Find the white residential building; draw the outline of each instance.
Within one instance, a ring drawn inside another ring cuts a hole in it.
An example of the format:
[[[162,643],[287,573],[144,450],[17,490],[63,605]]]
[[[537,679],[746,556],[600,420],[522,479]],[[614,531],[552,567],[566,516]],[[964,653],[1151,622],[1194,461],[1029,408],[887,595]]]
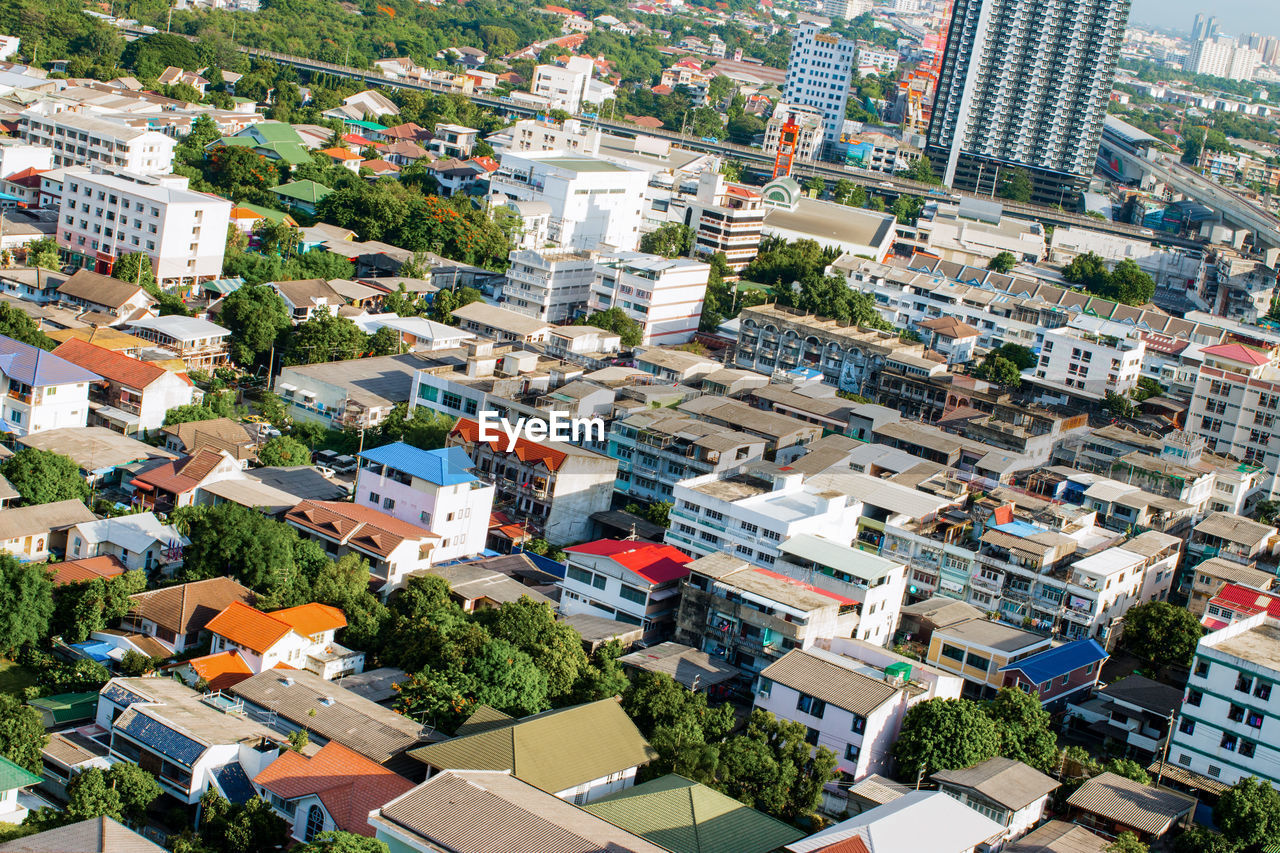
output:
[[[854,63],[858,44],[837,34],[824,32],[822,24],[803,20],[794,32],[783,97],[786,103],[808,106],[820,110],[823,116],[824,138],[827,146],[838,143],[845,120],[848,95],[852,75],[857,71]]]
[[[610,162],[593,156],[577,156],[554,151],[504,155],[500,169],[490,177],[491,191],[512,201],[543,201],[549,205],[548,240],[561,247],[587,251],[608,247],[625,251],[634,250],[638,244],[649,174],[643,170]]]
[[[162,175],[171,172],[176,139],[160,132],[132,127],[109,118],[67,110],[47,116],[36,110],[27,110],[18,115],[19,136],[27,142],[52,149],[54,167],[86,165],[145,174]]]
[[[689,342],[697,332],[710,271],[710,264],[683,258],[671,258],[636,252],[615,252],[601,256],[596,265],[588,307],[591,313],[617,307],[642,326],[644,345],[675,345]]]
[[[866,43],[858,43],[855,51],[854,68],[861,74],[891,74],[898,68],[899,56],[896,50],[883,48]]]
[[[872,7],[870,0],[824,0],[822,6],[823,14],[832,18],[841,18],[850,21],[870,11]]]
[[[363,671],[364,653],[350,650],[334,642],[335,632],[348,624],[342,610],[326,605],[312,603],[266,613],[235,600],[205,625],[212,638],[211,653],[236,652],[254,674],[277,668],[305,669],[328,680]]]
[[[588,56],[571,56],[566,65],[539,65],[535,67],[531,90],[533,94],[547,98],[550,102],[551,108],[564,110],[571,114],[577,114],[586,99],[594,68],[594,61]]]
[[[595,256],[594,252],[569,249],[523,249],[512,251],[509,256],[510,265],[502,291],[503,307],[556,324],[566,323],[586,308],[595,274]]]
[[[1194,41],[1184,63],[1184,70],[1194,74],[1200,74],[1241,81],[1252,81],[1263,60],[1259,52],[1239,43],[1234,38],[1218,35]]]
[[[1216,454],[1230,455],[1247,463],[1262,465],[1272,474],[1268,491],[1275,492],[1275,474],[1280,465],[1280,399],[1280,371],[1268,353],[1236,342],[1207,347],[1202,350],[1203,363],[1199,371],[1186,421],[1188,430],[1204,438],[1207,449]]]
[[[174,526],[162,523],[151,511],[124,516],[77,524],[67,534],[67,560],[75,560],[107,555],[115,557],[128,569],[141,569],[148,572],[156,569],[167,571],[181,561],[183,548],[190,543]]]
[[[18,139],[5,137],[0,140],[0,178],[5,178],[27,169],[48,170],[53,168],[53,149],[47,146],[28,142]]]
[[[424,451],[399,441],[361,453],[353,499],[356,504],[379,510],[403,521],[422,527],[441,538],[432,551],[432,561],[437,563],[480,554],[484,552],[495,488],[478,479],[472,472],[475,463],[458,447]]]
[[[1245,776],[1253,776],[1280,787],[1280,748],[1273,734],[1280,725],[1280,664],[1280,622],[1263,611],[1213,632],[1200,640],[1168,753],[1168,762],[1231,786]]]
[[[371,574],[384,593],[389,593],[400,587],[410,572],[430,567],[433,549],[440,538],[426,528],[391,516],[381,509],[375,510],[367,505],[336,501],[305,500],[285,514],[284,521],[299,530],[301,536],[318,542],[328,553],[337,558],[352,552],[368,561]]]
[[[816,648],[793,650],[761,671],[755,686],[754,706],[785,720],[800,722],[816,733],[816,745],[831,749],[837,756],[837,770],[855,782],[871,774],[889,775],[894,765],[893,748],[907,710],[915,704],[935,698],[958,699],[962,694],[963,678],[859,642],[836,639],[832,651]]]
[[[60,203],[56,240],[78,266],[92,267],[113,264],[120,255],[140,252],[149,256],[157,282],[163,287],[186,285],[221,277],[227,231],[232,206],[229,201],[188,190],[188,178],[169,175],[155,178],[125,173],[77,175],[66,178]]]
[[[567,548],[566,576],[559,584],[562,590],[560,611],[565,614],[587,613],[642,627],[644,643],[651,645],[667,640],[673,632],[680,593],[680,581],[688,576],[690,557],[672,546],[632,540],[596,540]]]
[[[89,384],[101,378],[98,374],[36,347],[0,335],[0,391],[3,395],[0,407],[4,430],[19,436],[42,430],[86,426],[89,413]]]
[[[773,567],[781,574],[843,596],[856,602],[857,624],[851,637],[884,646],[889,645],[896,630],[906,590],[907,566],[860,549],[856,544],[802,533],[783,542],[779,547],[783,556]],[[850,539],[846,530],[843,539]]]
[[[1097,332],[1068,326],[1046,332],[1037,364],[1023,373],[1026,379],[1050,392],[1101,399],[1107,391],[1118,394],[1125,394],[1136,386],[1141,374],[1145,345],[1143,339],[1127,327],[1101,321]]]
[[[821,158],[825,142],[824,113],[822,109],[783,101],[776,106],[766,126],[763,148],[766,154],[776,155],[784,128],[789,124],[796,126],[795,134],[793,160],[800,162],[813,162]]]

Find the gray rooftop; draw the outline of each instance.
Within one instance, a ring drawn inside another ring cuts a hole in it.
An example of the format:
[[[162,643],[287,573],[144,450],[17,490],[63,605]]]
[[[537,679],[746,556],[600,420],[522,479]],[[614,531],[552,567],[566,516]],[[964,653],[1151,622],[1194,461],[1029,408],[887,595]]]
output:
[[[665,642],[658,645],[631,653],[618,659],[620,663],[640,669],[667,674],[689,689],[706,688],[732,679],[741,673],[738,669],[702,651],[674,642]]]

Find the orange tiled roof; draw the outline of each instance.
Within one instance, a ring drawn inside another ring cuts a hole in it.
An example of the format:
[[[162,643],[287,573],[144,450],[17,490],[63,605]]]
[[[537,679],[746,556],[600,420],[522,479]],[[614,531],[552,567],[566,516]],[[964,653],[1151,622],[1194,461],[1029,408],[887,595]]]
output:
[[[72,337],[54,349],[53,353],[73,363],[90,370],[107,379],[138,390],[143,390],[153,382],[165,375],[166,371],[160,367]]]
[[[50,568],[55,586],[90,581],[100,578],[111,578],[124,573],[127,569],[117,558],[111,555],[100,556],[51,564]]]
[[[239,654],[233,651],[225,651],[219,653],[193,658],[187,662],[196,674],[209,685],[209,690],[225,690],[254,674]]]
[[[287,801],[310,795],[318,796],[340,830],[371,837],[375,834],[367,819],[369,813],[413,788],[414,782],[331,740],[312,756],[307,757],[298,752],[286,751],[254,778],[253,782]]]
[[[237,645],[262,654],[271,648],[293,630],[290,624],[238,601],[234,601],[206,624],[206,629]]]
[[[528,462],[541,461],[550,471],[557,471],[569,456],[564,452],[545,445],[522,438],[518,438],[513,452],[520,461]],[[479,424],[475,421],[460,417],[450,434],[460,436],[469,443],[477,443],[481,442]],[[495,451],[503,451],[505,447],[505,436],[500,440],[486,442]]]
[[[426,529],[400,520],[378,510],[346,502],[305,500],[285,515],[286,521],[319,533],[338,542],[386,557],[406,540],[437,539],[441,537]]]
[[[334,159],[341,160],[358,160],[362,159],[360,155],[343,148],[337,147],[322,149],[320,152]]]
[[[305,636],[312,636],[323,632],[343,628],[348,624],[344,614],[339,608],[314,602],[305,605],[273,611],[269,615],[288,624],[298,633]]]

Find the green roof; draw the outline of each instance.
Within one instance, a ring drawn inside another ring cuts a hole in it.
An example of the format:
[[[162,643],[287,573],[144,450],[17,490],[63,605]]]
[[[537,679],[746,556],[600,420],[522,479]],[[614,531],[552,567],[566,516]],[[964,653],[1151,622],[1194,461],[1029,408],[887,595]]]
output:
[[[268,142],[255,146],[255,150],[274,156],[290,165],[301,165],[312,162],[310,151],[305,145],[299,142]]]
[[[266,219],[273,224],[277,224],[290,218],[288,213],[271,208],[255,204],[247,203],[240,203],[234,206],[244,208]]]
[[[6,791],[38,784],[42,781],[42,777],[32,773],[8,759],[0,755],[0,791]]]
[[[255,137],[264,142],[271,143],[291,143],[302,144],[302,138],[292,126],[286,123],[275,121],[266,121],[248,127],[239,135],[246,135]]]
[[[387,127],[375,122],[360,120],[349,120],[344,123],[359,127],[363,129],[376,132],[380,132],[387,129]]]
[[[334,191],[329,188],[312,180],[300,180],[277,186],[270,190],[275,194],[299,201],[313,204],[317,203]]]
[[[520,780],[553,794],[602,777],[647,763],[657,755],[615,699],[610,699],[559,709],[502,724],[490,715],[485,716],[481,731],[411,750],[410,756],[439,770],[482,770],[509,771]]]
[[[54,695],[31,700],[28,704],[52,715],[53,720],[58,723],[91,718],[95,715],[98,697],[97,692],[79,692]]]
[[[670,774],[616,793],[581,807],[593,814],[675,853],[767,853],[803,838],[805,833],[714,790],[675,774]]]

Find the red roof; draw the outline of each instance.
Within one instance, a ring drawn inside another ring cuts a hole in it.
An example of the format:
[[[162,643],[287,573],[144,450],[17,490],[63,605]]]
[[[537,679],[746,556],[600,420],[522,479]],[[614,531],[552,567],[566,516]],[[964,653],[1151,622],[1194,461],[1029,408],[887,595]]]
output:
[[[1211,599],[1209,603],[1230,611],[1238,618],[1244,618],[1266,610],[1271,617],[1280,619],[1280,596],[1255,589],[1239,584],[1229,583],[1215,596]],[[1209,617],[1206,615],[1204,624],[1208,624]],[[1216,627],[1223,627],[1224,622]]]
[[[236,651],[225,651],[192,659],[187,662],[194,673],[201,679],[208,683],[210,690],[225,690],[255,674]]]
[[[4,180],[22,186],[30,188],[38,188],[41,184],[40,175],[49,170],[40,170],[33,167],[30,167],[5,177]]]
[[[311,795],[318,796],[339,830],[372,837],[374,832],[367,819],[370,812],[381,807],[414,787],[414,783],[335,741],[330,741],[309,758],[295,751],[285,751],[252,780],[282,799],[292,800]]]
[[[549,446],[522,438],[518,438],[513,452],[518,459],[526,463],[541,462],[551,471],[557,471],[567,458],[568,454]],[[451,435],[460,435],[467,443],[477,443],[481,441],[479,424],[475,421],[464,418],[460,418],[451,430]],[[496,440],[485,442],[496,452],[506,452],[507,440],[505,435],[501,435]]]
[[[817,848],[813,853],[872,853],[861,836],[855,835],[821,848]]]
[[[292,627],[287,623],[241,602],[234,601],[207,623],[206,629],[239,646],[261,654],[265,653],[292,631]]]
[[[374,172],[400,172],[399,166],[380,159],[371,159],[362,162],[361,167],[366,168]]]
[[[672,94],[674,90],[671,86],[664,84],[658,84],[660,85],[653,86],[651,90],[654,94],[661,95],[668,95]]]
[[[55,586],[94,580],[100,578],[110,578],[123,574],[127,569],[115,556],[104,555],[84,559],[54,563],[49,566],[52,573]]]
[[[305,500],[286,514],[285,520],[290,523],[319,533],[326,537],[355,548],[387,557],[405,541],[417,541],[441,538],[426,529],[401,520],[375,509],[347,502]]]
[[[753,570],[770,578],[776,579],[835,600],[845,605],[858,605],[857,601],[778,573],[758,567]]]
[[[375,144],[373,141],[358,134],[346,134],[341,137],[341,141],[349,144],[353,144],[362,147],[368,147]]]
[[[53,353],[71,362],[94,372],[105,378],[137,390],[143,390],[153,382],[165,375],[166,371],[152,363],[144,362],[72,337],[57,347]]]
[[[1264,353],[1256,349],[1237,343],[1229,343],[1206,347],[1202,351],[1204,355],[1233,361],[1244,364],[1255,366],[1261,366],[1270,363],[1270,358]]]
[[[686,565],[692,558],[670,545],[638,542],[633,540],[615,540],[604,539],[565,548],[566,552],[608,557],[653,584],[660,584],[687,576],[690,572]]]
[[[475,163],[488,172],[496,172],[501,165],[494,158],[486,156],[478,156],[471,158],[470,162]]]

